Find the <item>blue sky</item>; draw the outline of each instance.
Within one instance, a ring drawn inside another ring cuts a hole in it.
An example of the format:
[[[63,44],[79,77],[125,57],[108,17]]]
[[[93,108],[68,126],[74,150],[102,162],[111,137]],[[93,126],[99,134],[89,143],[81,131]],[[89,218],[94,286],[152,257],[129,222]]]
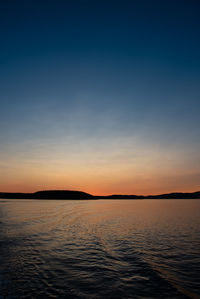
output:
[[[199,132],[200,90],[200,23],[199,19],[200,5],[197,1],[92,1],[81,0],[77,1],[0,1],[0,80],[1,84],[0,97],[1,112],[0,125],[0,166],[1,190],[28,190],[60,188],[79,188],[96,193],[152,193],[179,190],[195,190],[199,188],[200,144]]]

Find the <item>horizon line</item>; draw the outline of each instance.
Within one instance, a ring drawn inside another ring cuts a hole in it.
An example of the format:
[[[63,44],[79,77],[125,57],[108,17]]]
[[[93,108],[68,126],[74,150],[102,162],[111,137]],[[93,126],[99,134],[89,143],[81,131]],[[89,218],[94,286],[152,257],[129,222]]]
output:
[[[0,194],[4,193],[11,194],[34,194],[40,192],[81,192],[87,194],[91,196],[97,197],[118,196],[141,196],[145,197],[152,196],[166,195],[173,194],[182,194],[199,193],[200,191],[200,190],[194,191],[178,191],[166,192],[157,194],[148,194],[144,195],[142,194],[138,194],[130,193],[132,194],[122,193],[118,193],[106,194],[102,195],[94,194],[81,190],[63,189],[42,189],[44,190],[39,190],[31,192],[18,192],[0,191]]]

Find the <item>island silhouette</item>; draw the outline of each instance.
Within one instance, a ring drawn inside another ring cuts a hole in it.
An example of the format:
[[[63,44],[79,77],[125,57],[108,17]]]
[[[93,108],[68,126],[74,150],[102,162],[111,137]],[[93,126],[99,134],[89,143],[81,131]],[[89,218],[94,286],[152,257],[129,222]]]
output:
[[[56,199],[61,199],[65,200],[74,199],[90,200],[97,199],[200,199],[200,191],[189,193],[175,192],[177,193],[170,193],[155,195],[130,195],[120,194],[106,195],[102,196],[94,195],[81,191],[65,190],[42,190],[44,191],[39,191],[32,193],[24,193],[4,192],[0,192],[0,198],[9,199]]]

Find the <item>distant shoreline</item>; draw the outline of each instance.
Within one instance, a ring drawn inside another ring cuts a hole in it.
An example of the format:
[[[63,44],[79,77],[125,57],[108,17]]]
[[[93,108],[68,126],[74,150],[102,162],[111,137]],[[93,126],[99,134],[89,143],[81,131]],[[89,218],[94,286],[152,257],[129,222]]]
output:
[[[109,199],[200,199],[200,191],[189,193],[184,193],[180,192],[163,194],[155,195],[130,195],[116,194],[105,196],[91,195],[91,194],[80,191],[64,190],[47,190],[45,191],[40,191],[32,193],[24,193],[4,192],[0,192],[0,198],[5,199],[44,199],[42,200],[48,199],[57,200],[55,199],[69,200],[69,199],[73,200],[77,199],[86,200]]]

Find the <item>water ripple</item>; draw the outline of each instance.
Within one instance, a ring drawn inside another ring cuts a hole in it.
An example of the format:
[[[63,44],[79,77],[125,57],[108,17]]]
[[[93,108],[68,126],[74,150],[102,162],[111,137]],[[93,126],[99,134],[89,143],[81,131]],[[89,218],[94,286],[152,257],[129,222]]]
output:
[[[93,298],[98,299],[107,298],[200,298],[200,261],[199,257],[200,247],[200,237],[198,232],[200,227],[199,215],[200,201],[174,201],[173,208],[169,202],[157,201],[46,201],[14,201],[1,201],[0,216],[1,225],[0,238],[0,254],[1,258],[0,271],[0,298]],[[180,203],[182,210],[181,217],[177,218],[176,215],[180,208]]]

